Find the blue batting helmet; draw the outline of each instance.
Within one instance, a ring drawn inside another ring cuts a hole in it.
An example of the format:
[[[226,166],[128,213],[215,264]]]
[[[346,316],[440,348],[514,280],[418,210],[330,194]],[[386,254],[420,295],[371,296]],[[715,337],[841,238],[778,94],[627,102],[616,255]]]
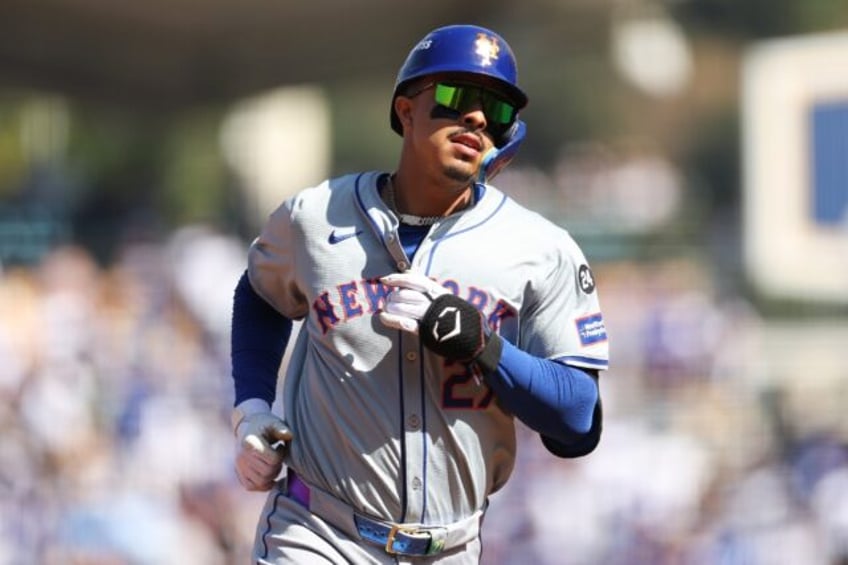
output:
[[[402,127],[394,109],[394,100],[413,81],[421,77],[438,73],[462,73],[487,76],[495,80],[519,110],[526,106],[528,99],[526,95],[517,84],[517,64],[511,48],[501,36],[491,30],[473,25],[450,25],[433,30],[414,46],[408,55],[398,74],[395,85],[390,116],[391,128],[398,133],[402,133]]]

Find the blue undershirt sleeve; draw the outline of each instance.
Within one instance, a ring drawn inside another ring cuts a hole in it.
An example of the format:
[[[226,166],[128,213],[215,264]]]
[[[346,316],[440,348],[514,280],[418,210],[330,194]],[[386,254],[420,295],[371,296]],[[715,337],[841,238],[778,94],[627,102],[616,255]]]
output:
[[[231,361],[235,392],[235,405],[249,398],[259,398],[267,401],[270,406],[275,399],[277,378],[284,351],[290,337],[293,324],[292,320],[280,314],[253,289],[245,272],[240,279],[234,292],[231,334]]]
[[[566,442],[574,441],[575,434],[587,434],[592,427],[594,410],[599,398],[599,392],[596,380],[591,374],[581,369],[550,360],[538,358],[519,349],[504,339],[501,357],[495,372],[486,375],[488,384],[494,389],[501,403],[527,426],[546,437]]]

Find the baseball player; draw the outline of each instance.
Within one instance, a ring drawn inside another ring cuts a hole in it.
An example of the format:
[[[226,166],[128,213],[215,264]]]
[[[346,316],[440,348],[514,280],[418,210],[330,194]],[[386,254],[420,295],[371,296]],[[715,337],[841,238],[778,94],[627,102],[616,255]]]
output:
[[[515,58],[507,42],[496,32],[469,24],[436,28],[414,46],[397,74],[389,120],[403,142],[395,171],[370,171],[333,178],[290,197],[273,214],[249,250],[247,270],[235,289],[232,335],[232,357],[235,398],[233,425],[237,440],[236,472],[245,489],[270,492],[255,533],[254,563],[478,563],[481,555],[480,529],[489,496],[506,483],[516,458],[515,417],[535,431],[553,456],[578,458],[594,449],[602,432],[598,372],[607,368],[607,337],[592,273],[581,250],[567,232],[516,203],[489,182],[512,159],[527,130],[518,115],[529,99],[518,85]],[[295,320],[302,320],[283,383],[281,419],[272,412],[278,370]]]

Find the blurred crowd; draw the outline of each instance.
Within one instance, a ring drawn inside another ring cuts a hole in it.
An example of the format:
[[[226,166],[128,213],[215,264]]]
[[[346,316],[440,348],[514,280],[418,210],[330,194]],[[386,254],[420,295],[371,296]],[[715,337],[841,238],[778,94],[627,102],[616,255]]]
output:
[[[232,291],[244,265],[245,243],[198,226],[178,230],[167,243],[128,243],[111,266],[101,267],[83,248],[59,246],[34,267],[7,267],[0,272],[0,530],[0,564],[246,564],[254,526],[265,495],[244,493],[233,475],[233,442],[228,422],[233,397],[229,373],[229,316]],[[611,262],[594,266],[612,344],[611,370],[600,378],[607,424],[600,447],[589,457],[562,461],[547,454],[535,434],[519,426],[519,455],[512,481],[494,497],[484,528],[484,563],[589,564],[848,564],[848,452],[839,408],[823,419],[817,399],[790,411],[788,391],[764,374],[763,321],[744,300],[718,292],[709,269],[690,259],[651,262]],[[804,425],[807,417],[821,425]]]
[[[186,229],[165,245],[129,244],[115,264],[102,269],[83,248],[59,247],[33,269],[7,268],[0,279],[0,420],[4,429],[0,455],[0,562],[12,564],[53,563],[237,563],[246,552],[248,523],[255,519],[254,498],[238,491],[232,470],[232,438],[228,422],[232,402],[226,329],[221,313],[229,301],[243,261],[240,244],[201,230]]]

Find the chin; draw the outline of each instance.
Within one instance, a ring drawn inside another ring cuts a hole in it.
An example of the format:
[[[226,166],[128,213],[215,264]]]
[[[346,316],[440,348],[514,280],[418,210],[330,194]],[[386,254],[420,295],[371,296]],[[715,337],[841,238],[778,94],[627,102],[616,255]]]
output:
[[[446,162],[443,170],[446,177],[457,182],[466,183],[473,181],[476,177],[479,169],[480,163],[475,160],[469,160],[461,158],[459,159],[452,159]]]
[[[444,169],[444,173],[446,177],[452,180],[463,183],[470,183],[476,176],[476,170],[471,167],[463,167],[449,166]]]

